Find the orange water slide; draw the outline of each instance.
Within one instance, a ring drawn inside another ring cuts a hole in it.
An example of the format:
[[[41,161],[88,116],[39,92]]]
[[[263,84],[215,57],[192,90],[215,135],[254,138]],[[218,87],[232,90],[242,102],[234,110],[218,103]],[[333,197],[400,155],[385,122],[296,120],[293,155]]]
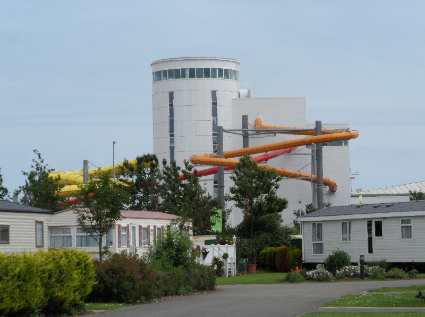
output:
[[[257,130],[263,131],[272,130],[280,130],[273,133],[277,133],[282,134],[303,135],[314,135],[316,134],[314,129],[302,129],[288,126],[280,125],[276,125],[264,123],[261,117],[257,116],[254,123],[254,128]],[[350,131],[347,129],[322,129],[320,134],[327,134],[339,132]]]
[[[227,151],[224,152],[222,157],[214,154],[210,154],[192,155],[191,162],[195,164],[223,166],[234,168],[238,164],[238,160],[231,160],[230,158],[238,157],[272,151],[308,145],[312,144],[346,140],[357,138],[359,134],[357,131],[343,130],[328,130],[324,129],[321,135],[317,135],[272,143]],[[273,167],[269,165],[260,163],[257,165],[264,169],[275,171],[278,174],[285,177],[303,180],[313,182],[318,182],[318,177],[307,173],[280,168]],[[271,127],[275,129],[288,129],[282,133],[311,135],[315,131],[311,129],[297,129],[279,126],[266,125],[257,117],[255,125],[257,130],[267,129]],[[322,183],[327,186],[331,192],[337,191],[337,185],[335,181],[328,178],[323,178]]]
[[[227,159],[226,158],[214,157],[206,155],[193,155],[191,158],[191,162],[195,164],[212,165],[230,167],[228,168],[234,169],[239,162],[239,160]],[[278,168],[270,166],[271,165],[260,163],[262,164],[258,164],[259,167],[266,170],[270,170],[275,172],[279,175],[285,177],[298,179],[313,182],[317,182],[317,176],[302,172],[298,171],[294,171],[282,168]],[[331,192],[336,192],[337,188],[336,182],[328,178],[323,178],[323,184],[327,186]]]

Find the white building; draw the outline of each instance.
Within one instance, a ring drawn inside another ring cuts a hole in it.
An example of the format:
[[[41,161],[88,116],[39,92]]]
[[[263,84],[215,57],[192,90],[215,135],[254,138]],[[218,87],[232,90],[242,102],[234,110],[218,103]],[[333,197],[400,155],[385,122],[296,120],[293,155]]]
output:
[[[83,250],[95,256],[98,252],[97,241],[94,237],[83,231],[79,225],[76,210],[72,209],[56,212],[21,205],[0,199],[0,252],[33,252],[41,249],[56,248],[75,248]],[[163,212],[137,211],[126,210],[121,212],[121,218],[111,230],[104,242],[108,244],[111,253],[126,251],[133,254],[143,255],[157,240],[167,227],[175,225],[177,220],[177,216]]]
[[[384,260],[388,262],[399,263],[425,263],[425,201],[343,206],[326,208],[309,214],[301,218],[303,241],[302,247],[304,263],[323,263],[329,254],[337,250],[342,250],[348,253],[351,257],[352,262],[358,262],[361,254],[365,256],[366,262],[376,262]]]
[[[288,98],[254,98],[250,90],[241,90],[239,82],[240,64],[238,60],[222,58],[174,58],[158,60],[152,63],[153,79],[153,90],[152,94],[154,151],[159,159],[175,160],[179,166],[194,154],[217,152],[217,126],[221,126],[225,129],[241,129],[242,115],[247,115],[251,128],[257,114],[267,123],[303,128],[312,127],[306,120],[306,103],[304,97]],[[344,142],[330,143],[324,147],[324,175],[336,180],[338,187],[337,193],[325,192],[325,202],[335,205],[347,205],[350,199],[350,169],[348,143]],[[304,209],[312,200],[312,189],[310,183],[292,179],[285,179],[282,183],[279,191],[282,196],[288,199],[288,207],[283,213],[284,223],[293,224],[295,210]],[[272,159],[267,163],[280,167],[307,172],[311,171],[310,149],[303,147],[288,155]],[[224,133],[224,151],[242,147],[242,137],[234,134]],[[274,136],[250,137],[250,145],[274,142],[287,138],[296,138],[296,136]],[[203,177],[203,182],[210,193],[214,195],[215,176]],[[229,220],[232,225],[237,225],[242,219],[241,212],[234,207]],[[225,191],[229,192],[230,185],[229,172],[225,177]],[[345,126],[332,126],[324,124],[325,127],[347,127]]]
[[[359,204],[382,203],[405,202],[410,201],[410,192],[425,192],[425,181],[418,181],[399,185],[387,186],[378,188],[364,189],[358,189],[351,194],[351,204]]]

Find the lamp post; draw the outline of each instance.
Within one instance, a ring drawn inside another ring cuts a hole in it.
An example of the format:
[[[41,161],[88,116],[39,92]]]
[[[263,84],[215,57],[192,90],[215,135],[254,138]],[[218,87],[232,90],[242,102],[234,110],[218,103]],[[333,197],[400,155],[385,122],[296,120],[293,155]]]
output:
[[[115,180],[115,147],[116,141],[113,141],[112,144],[112,176]]]

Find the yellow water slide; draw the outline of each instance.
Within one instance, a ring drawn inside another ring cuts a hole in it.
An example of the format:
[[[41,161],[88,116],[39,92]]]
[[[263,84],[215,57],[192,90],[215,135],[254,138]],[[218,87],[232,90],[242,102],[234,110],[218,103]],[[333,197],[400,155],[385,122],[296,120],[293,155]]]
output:
[[[83,169],[79,170],[59,171],[50,172],[49,176],[54,178],[59,177],[60,184],[64,186],[59,194],[66,196],[74,194],[80,191],[80,187],[83,183]],[[117,175],[121,175],[124,171],[124,163],[120,163],[114,166],[113,165],[96,168],[89,169],[88,173],[89,177],[95,177],[99,175],[107,173],[112,174],[113,169],[116,176]],[[131,165],[135,165],[137,160],[131,160],[127,162]]]
[[[300,129],[283,126],[268,125],[263,123],[261,119],[257,118],[254,125],[256,130],[261,131],[276,129],[283,131],[273,131],[273,133],[277,133],[309,135],[314,135],[308,137],[282,141],[261,145],[237,149],[224,152],[222,157],[215,154],[208,154],[192,155],[191,162],[195,164],[224,166],[233,167],[237,166],[238,160],[231,160],[230,158],[238,157],[276,150],[291,148],[313,144],[354,139],[358,137],[359,133],[355,131],[335,129],[335,130],[324,129],[321,135],[315,135],[313,129]],[[262,163],[257,165],[264,169],[275,171],[279,175],[290,178],[298,179],[313,182],[318,182],[318,176],[298,171],[294,171],[282,168],[273,167],[267,164]],[[327,186],[331,192],[335,192],[338,186],[334,180],[327,178],[323,178],[322,183]]]

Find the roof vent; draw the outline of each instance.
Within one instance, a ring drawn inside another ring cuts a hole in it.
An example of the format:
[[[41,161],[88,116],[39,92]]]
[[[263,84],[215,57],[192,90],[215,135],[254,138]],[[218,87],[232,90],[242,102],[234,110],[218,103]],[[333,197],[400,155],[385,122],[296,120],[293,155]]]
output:
[[[377,208],[381,207],[381,205],[374,205],[373,208]]]
[[[385,205],[385,207],[390,207],[394,205],[392,204],[389,204]]]

